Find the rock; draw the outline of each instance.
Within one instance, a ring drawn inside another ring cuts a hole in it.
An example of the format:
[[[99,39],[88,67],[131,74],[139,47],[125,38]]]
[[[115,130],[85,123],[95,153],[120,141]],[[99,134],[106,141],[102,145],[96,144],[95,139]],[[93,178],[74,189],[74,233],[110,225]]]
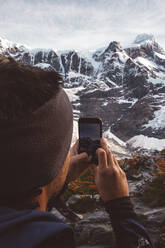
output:
[[[154,176],[154,172],[158,171],[158,168],[156,163],[154,159],[150,156],[142,156],[140,157],[136,157],[132,159],[125,159],[123,163],[124,164],[121,164],[122,169],[124,170],[127,176],[128,181],[129,185],[130,193],[131,197],[133,197],[137,195],[142,195],[144,192],[148,187],[149,182],[150,182],[153,180]]]
[[[81,201],[81,195],[77,194],[75,194],[70,197],[69,198],[66,203],[68,207],[69,206],[73,204],[76,204],[80,199]]]
[[[153,175],[153,171],[154,173],[158,168],[153,158],[149,156],[144,156],[140,157],[136,163],[137,164],[131,164],[133,160],[134,159],[128,160],[127,161],[124,167],[125,168],[123,168],[127,175],[128,179],[132,179],[137,180],[145,179],[146,182],[151,179],[152,179]]]
[[[103,60],[102,61],[106,59],[108,55],[112,53],[121,52],[123,50],[119,42],[113,41],[112,42],[111,41],[109,45],[100,56],[99,60]]]
[[[59,59],[56,53],[52,50],[47,50],[49,51],[39,51],[35,53],[34,54],[34,65],[38,64],[39,63],[46,63],[51,65],[56,71],[60,71],[60,64]]]
[[[158,247],[159,242],[161,234],[165,233],[165,207],[163,208],[159,208],[151,209],[143,213],[143,216],[146,218],[142,218],[142,222],[149,232],[153,241],[153,242],[155,245],[155,247]]]
[[[81,195],[75,194],[77,195],[72,195],[67,201],[66,205],[70,207],[69,208],[77,213],[81,213],[92,212],[100,207],[101,203],[100,202],[100,196],[98,195],[93,196],[91,195]]]
[[[146,185],[143,180],[139,181],[128,180],[130,193],[130,196],[133,197],[138,193],[138,194],[143,192],[145,188],[145,184]]]
[[[94,68],[92,64],[84,59],[84,58],[79,57],[77,53],[74,51],[69,51],[65,53],[62,53],[60,56],[61,64],[63,68],[63,69],[62,73],[66,75],[65,76],[71,71],[77,72],[77,73],[89,76],[89,75],[92,76],[94,71]]]
[[[109,215],[104,211],[98,211],[94,213],[89,215],[82,220],[75,224],[74,230],[75,229],[77,246],[78,245],[88,244],[93,245],[100,245],[98,244],[105,245],[109,245],[113,247],[114,243],[114,236],[112,228],[110,224],[110,222]]]
[[[102,63],[101,64],[98,71],[96,73],[97,79],[106,82],[106,84],[110,86],[110,88],[115,88],[120,85],[122,85],[123,69],[123,64],[124,64],[128,57],[118,42],[111,42],[110,44],[100,56],[99,59]]]
[[[67,222],[66,216],[65,218],[56,208],[53,208],[51,211],[52,215],[53,214],[63,222]]]
[[[78,74],[78,76],[76,73],[72,72],[70,72],[68,76],[65,80],[64,84],[65,88],[75,88],[80,86],[86,88],[90,85],[88,84],[91,84],[90,79],[89,77],[82,74]]]
[[[150,85],[147,80],[149,78],[150,72],[144,67],[142,67],[129,58],[126,62],[125,65],[123,76],[123,79],[124,93],[127,97],[136,98],[140,99],[149,93],[150,87]]]
[[[137,44],[137,46],[133,46],[125,49],[126,53],[132,58],[134,59],[140,56],[146,58],[148,56],[154,59],[155,59],[155,52],[163,55],[165,54],[164,49],[157,43],[152,35],[141,35],[137,36],[134,42],[134,44]]]
[[[159,247],[161,248],[163,246],[159,246],[159,242],[161,234],[165,233],[165,207],[157,208],[152,208],[143,203],[139,198],[135,197],[133,197],[132,200],[134,203],[134,209],[137,214],[139,217],[139,221],[147,230],[148,231],[155,246],[153,247]]]
[[[112,125],[112,132],[114,133],[123,140],[126,141],[133,136],[142,134],[150,136],[146,129],[144,127],[145,124],[149,122],[149,120],[153,118],[153,112],[158,109],[157,101],[156,101],[152,95],[147,95],[138,100],[130,110],[123,115],[113,127]],[[162,134],[162,138],[165,137],[165,134]],[[142,129],[144,130],[142,132],[141,128]]]
[[[32,60],[32,57],[30,53],[28,52],[26,52],[22,54],[22,56],[17,57],[17,61],[18,59],[19,61],[20,62],[27,65],[33,65],[31,64]]]
[[[121,116],[121,112],[124,116],[126,109],[132,104],[128,103],[125,103],[121,104],[115,100],[115,96],[119,96],[120,94],[119,90],[115,89],[112,89],[108,91],[103,91],[97,90],[93,92],[84,94],[82,91],[80,98],[80,108],[81,116],[86,116],[93,117],[97,116],[101,118],[103,122],[103,129],[104,133],[106,131],[115,123],[115,127],[117,123]],[[121,131],[122,134],[122,129],[116,131]]]

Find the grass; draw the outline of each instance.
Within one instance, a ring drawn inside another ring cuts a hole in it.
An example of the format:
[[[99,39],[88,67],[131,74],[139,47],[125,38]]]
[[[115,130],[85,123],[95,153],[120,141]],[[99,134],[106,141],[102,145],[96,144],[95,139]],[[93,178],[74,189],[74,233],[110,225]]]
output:
[[[88,168],[81,177],[70,183],[69,182],[68,188],[62,197],[66,200],[72,195],[74,194],[85,195],[93,195],[97,194],[97,189],[95,184],[93,170],[90,168]]]

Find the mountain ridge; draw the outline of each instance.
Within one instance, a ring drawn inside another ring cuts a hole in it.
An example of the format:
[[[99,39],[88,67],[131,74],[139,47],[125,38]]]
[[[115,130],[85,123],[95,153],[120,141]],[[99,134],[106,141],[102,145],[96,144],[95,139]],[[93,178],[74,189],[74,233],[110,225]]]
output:
[[[165,51],[156,41],[152,34],[141,34],[136,37],[133,43],[127,47],[123,48],[118,41],[111,41],[107,47],[87,52],[73,50],[56,52],[52,49],[29,49],[25,46],[16,44],[0,38],[0,53],[6,56],[10,56],[17,61],[21,63],[40,67],[47,70],[55,70],[61,73],[64,79],[64,86],[70,96],[73,106],[75,119],[79,116],[99,116],[103,120],[105,132],[110,128],[118,137],[125,141],[136,135],[145,135],[157,138],[165,138],[165,126],[164,121],[161,117],[158,127],[152,126],[154,119],[159,120],[158,114],[162,115],[165,104]]]

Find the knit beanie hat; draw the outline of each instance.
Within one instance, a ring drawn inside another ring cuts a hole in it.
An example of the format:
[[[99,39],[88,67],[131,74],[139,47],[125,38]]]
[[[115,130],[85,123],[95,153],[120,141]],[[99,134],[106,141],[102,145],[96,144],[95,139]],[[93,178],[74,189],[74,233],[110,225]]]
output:
[[[56,96],[52,98],[38,109],[27,117],[23,119],[14,121],[0,120],[0,199],[8,199],[12,197],[25,194],[35,188],[46,185],[52,181],[59,173],[64,163],[70,147],[73,128],[73,117],[71,104],[64,90],[61,87]]]

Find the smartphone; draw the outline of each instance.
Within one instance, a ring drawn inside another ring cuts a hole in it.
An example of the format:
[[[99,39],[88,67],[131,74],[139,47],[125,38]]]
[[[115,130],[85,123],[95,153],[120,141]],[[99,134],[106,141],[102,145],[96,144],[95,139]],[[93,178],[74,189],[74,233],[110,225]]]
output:
[[[80,118],[78,123],[79,131],[79,153],[86,152],[87,152],[88,155],[92,157],[92,158],[91,162],[97,165],[98,165],[98,161],[96,153],[97,148],[101,147],[100,140],[102,137],[102,121],[98,118]]]

